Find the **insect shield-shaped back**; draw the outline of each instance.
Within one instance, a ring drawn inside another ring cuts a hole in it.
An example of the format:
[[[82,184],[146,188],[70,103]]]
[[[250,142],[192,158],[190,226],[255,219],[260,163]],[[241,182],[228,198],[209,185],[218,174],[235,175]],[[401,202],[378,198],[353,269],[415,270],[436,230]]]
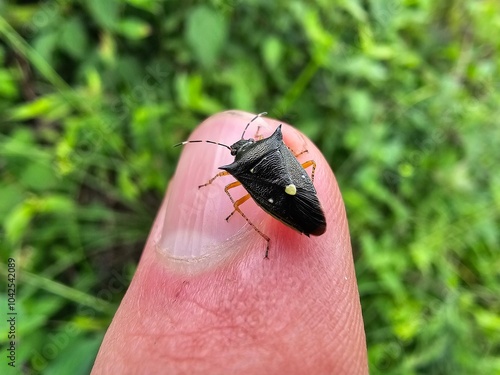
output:
[[[230,147],[231,153],[235,158],[234,162],[219,168],[228,172],[239,181],[258,205],[275,218],[294,229],[309,236],[314,235],[318,236],[324,233],[326,229],[326,220],[313,184],[307,173],[289,149],[284,143],[280,124],[271,136],[258,141],[241,139]]]

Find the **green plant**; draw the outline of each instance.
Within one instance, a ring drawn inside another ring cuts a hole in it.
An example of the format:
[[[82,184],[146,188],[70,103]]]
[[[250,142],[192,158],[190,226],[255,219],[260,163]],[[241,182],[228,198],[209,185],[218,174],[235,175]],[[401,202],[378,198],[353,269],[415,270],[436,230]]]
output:
[[[0,174],[0,211],[2,219],[1,277],[5,279],[7,258],[15,257],[19,276],[17,308],[24,323],[20,324],[18,362],[37,373],[87,373],[104,332],[128,284],[178,154],[171,146],[184,139],[201,119],[218,111],[233,108],[256,112],[267,111],[272,116],[295,124],[318,144],[335,171],[347,207],[365,321],[372,374],[444,374],[495,373],[500,371],[499,270],[500,178],[493,168],[500,162],[499,91],[500,41],[500,6],[494,0],[433,2],[415,1],[276,2],[223,0],[205,2],[111,1],[95,0],[0,4]]]

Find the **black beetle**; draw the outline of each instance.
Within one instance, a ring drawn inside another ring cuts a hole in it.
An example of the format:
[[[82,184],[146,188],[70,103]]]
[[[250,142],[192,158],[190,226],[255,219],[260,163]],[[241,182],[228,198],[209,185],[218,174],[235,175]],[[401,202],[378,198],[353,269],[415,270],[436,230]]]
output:
[[[244,139],[244,134],[251,123],[266,113],[264,112],[254,117],[245,127],[241,139],[230,146],[216,142],[198,140],[181,142],[177,146],[189,143],[206,142],[222,146],[228,148],[235,159],[233,163],[218,168],[223,170],[198,188],[209,185],[217,178],[231,174],[237,181],[225,186],[225,191],[233,204],[235,210],[225,219],[227,220],[236,212],[240,213],[247,221],[267,242],[265,258],[268,258],[270,238],[259,230],[238,207],[251,197],[263,209],[273,217],[297,231],[306,235],[322,235],[326,230],[326,220],[313,183],[316,164],[313,160],[300,164],[295,157],[302,154],[294,155],[284,142],[280,124],[271,136],[257,140],[253,139]],[[248,194],[235,201],[228,190],[241,185],[247,190]],[[304,168],[312,166],[311,179]]]

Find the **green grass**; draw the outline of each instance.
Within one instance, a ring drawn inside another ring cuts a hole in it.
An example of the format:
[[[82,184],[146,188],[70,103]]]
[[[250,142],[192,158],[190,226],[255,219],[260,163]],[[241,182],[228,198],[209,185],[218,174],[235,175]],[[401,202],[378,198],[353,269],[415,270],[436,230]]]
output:
[[[322,0],[281,2],[225,0],[197,1],[67,1],[0,4],[0,157],[1,279],[7,279],[7,258],[16,259],[18,327],[18,361],[28,373],[88,373],[104,333],[128,285],[155,214],[179,156],[172,145],[185,139],[198,122],[217,111],[235,108],[255,112],[267,111],[272,116],[296,125],[320,146],[339,181],[348,213],[368,343],[371,374],[500,374],[500,175],[497,171],[500,160],[500,3],[494,0],[433,2],[427,1],[342,1],[335,5]],[[7,345],[7,334],[2,325],[1,346]]]

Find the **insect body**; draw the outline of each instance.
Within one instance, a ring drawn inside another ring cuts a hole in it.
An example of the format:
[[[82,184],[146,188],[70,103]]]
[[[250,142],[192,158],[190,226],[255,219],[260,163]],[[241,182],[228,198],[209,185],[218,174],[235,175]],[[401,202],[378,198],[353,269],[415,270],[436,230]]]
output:
[[[267,242],[265,258],[268,258],[270,238],[259,230],[238,207],[251,197],[266,212],[283,223],[303,234],[319,236],[326,231],[326,220],[313,184],[314,172],[316,165],[313,160],[307,161],[301,165],[288,147],[284,143],[280,124],[270,137],[258,140],[252,139],[244,139],[244,135],[250,123],[265,113],[261,113],[254,118],[246,125],[240,140],[230,146],[211,141],[206,142],[219,145],[228,148],[235,159],[233,163],[218,168],[223,170],[199,188],[209,185],[217,178],[231,174],[237,181],[226,186],[225,190],[234,206],[234,211],[225,219],[227,220],[236,212],[240,213],[249,223]],[[248,194],[235,201],[228,190],[241,185],[247,190]],[[311,179],[304,169],[312,165]],[[187,141],[182,144],[204,141]]]

